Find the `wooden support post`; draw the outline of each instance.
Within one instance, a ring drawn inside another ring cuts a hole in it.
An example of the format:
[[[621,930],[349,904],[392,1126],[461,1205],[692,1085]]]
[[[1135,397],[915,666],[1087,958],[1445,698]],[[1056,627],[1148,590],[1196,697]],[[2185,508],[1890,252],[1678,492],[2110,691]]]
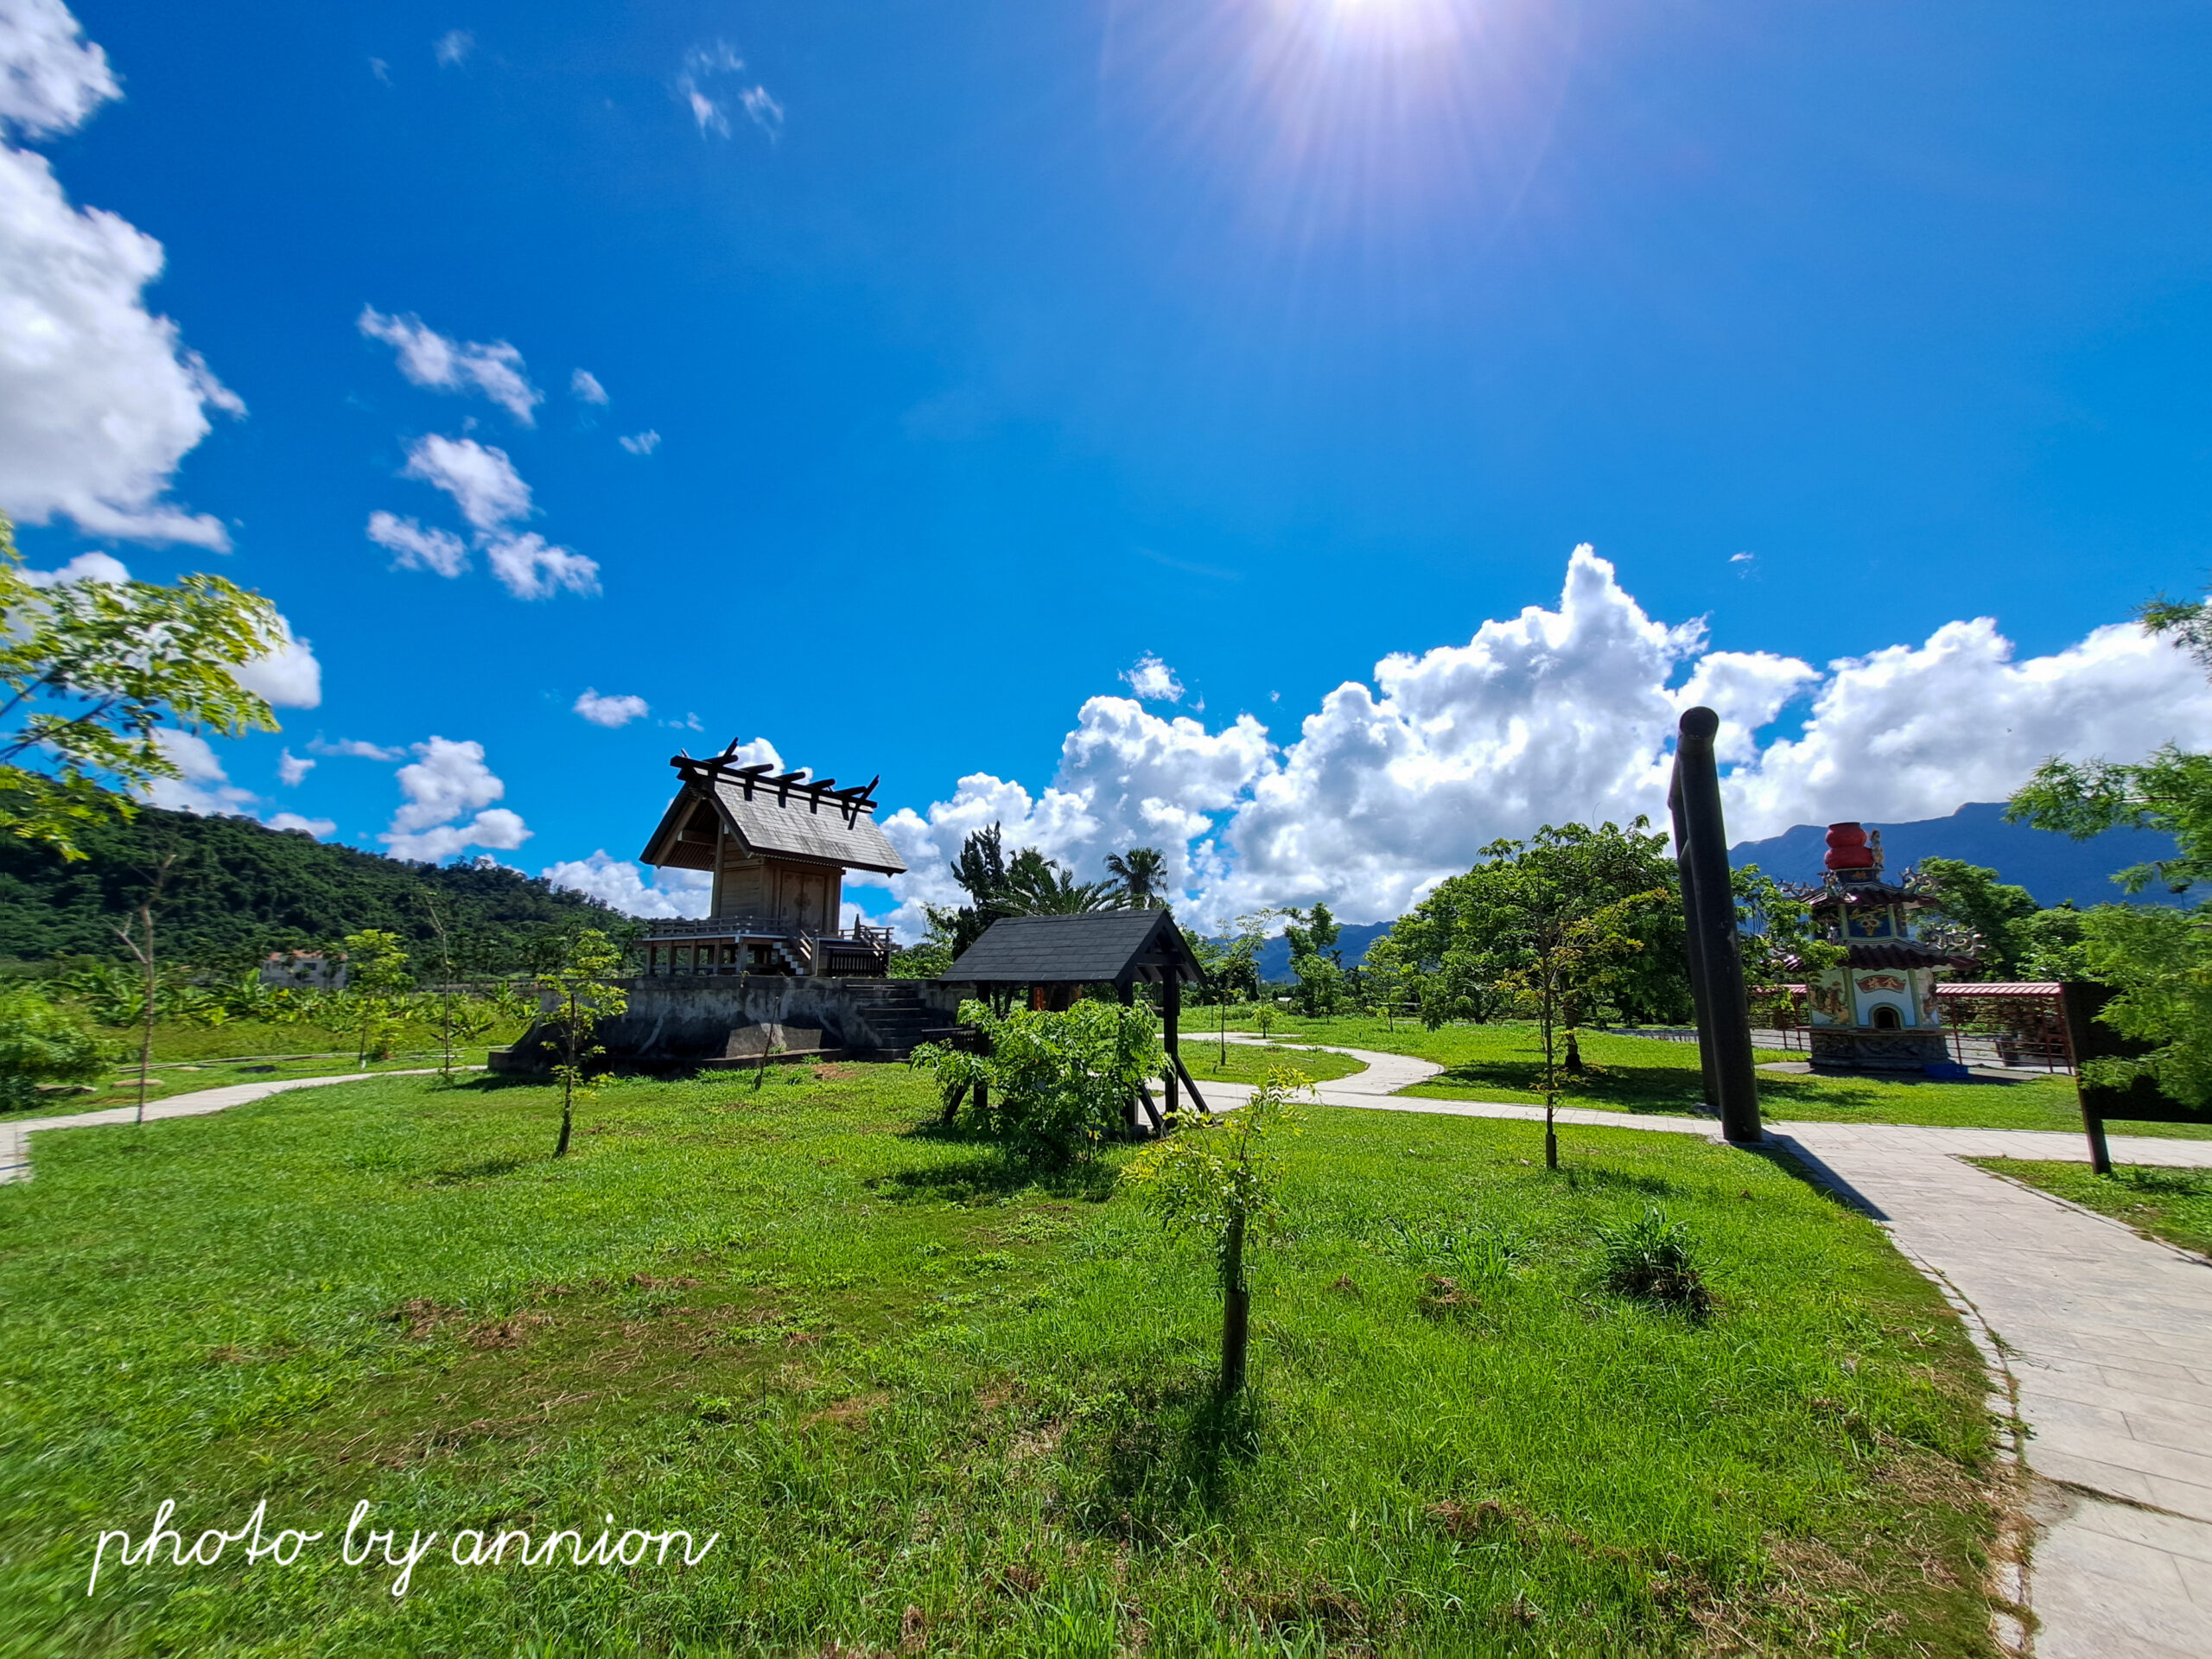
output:
[[[1163,1017],[1165,1049],[1171,1063],[1163,1079],[1166,1116],[1172,1120],[1179,1113],[1179,1086],[1181,1067],[1179,1048],[1179,1029],[1180,1006],[1180,979],[1175,965],[1172,961],[1166,969],[1163,981]]]
[[[1763,1135],[1714,743],[1719,720],[1715,711],[1703,707],[1689,709],[1680,718],[1675,770],[1691,869],[1690,925],[1700,931],[1709,1021],[1700,1032],[1700,1048],[1710,1050],[1724,1136],[1732,1141],[1758,1141]]]
[[[957,1085],[946,1098],[940,1122],[943,1126],[950,1127],[955,1122],[957,1109],[967,1091],[968,1084],[963,1083]]]
[[[1202,1113],[1211,1116],[1211,1108],[1203,1097],[1185,1064],[1181,1060],[1179,1052],[1172,1057],[1174,1069],[1180,1077],[1184,1085],[1188,1090],[1193,1105]]]

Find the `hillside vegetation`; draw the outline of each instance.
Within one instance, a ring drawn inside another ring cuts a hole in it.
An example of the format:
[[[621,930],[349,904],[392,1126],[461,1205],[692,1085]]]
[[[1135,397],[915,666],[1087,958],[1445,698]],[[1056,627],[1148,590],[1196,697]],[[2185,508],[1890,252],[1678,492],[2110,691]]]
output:
[[[611,930],[628,921],[597,901],[495,865],[442,867],[404,862],[235,817],[206,817],[149,807],[130,822],[90,826],[79,836],[85,859],[67,862],[47,849],[0,838],[0,959],[37,960],[72,955],[129,960],[115,926],[139,901],[162,857],[176,855],[155,916],[163,957],[208,967],[245,967],[271,950],[329,948],[347,933],[374,927],[398,934],[418,963],[438,957],[429,899],[434,897],[463,971],[500,970],[521,965],[534,940],[588,925]]]

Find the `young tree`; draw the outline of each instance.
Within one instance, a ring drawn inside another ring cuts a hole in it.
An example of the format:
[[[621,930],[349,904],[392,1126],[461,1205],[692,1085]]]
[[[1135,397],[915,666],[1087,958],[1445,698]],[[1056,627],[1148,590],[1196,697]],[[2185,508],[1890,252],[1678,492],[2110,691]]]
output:
[[[149,1087],[150,1052],[159,999],[154,915],[179,854],[171,848],[150,871],[135,913],[140,931],[135,939],[128,924],[115,930],[142,967],[143,984],[139,1013],[140,1033],[136,1123],[142,1125]]]
[[[566,1156],[571,1141],[574,1098],[579,1088],[588,1090],[594,1080],[587,1075],[587,1063],[605,1052],[592,1041],[601,1020],[622,1014],[627,1005],[626,991],[610,982],[621,974],[623,951],[601,931],[586,928],[569,940],[558,960],[538,976],[539,988],[550,1001],[549,1022],[553,1028],[550,1039],[560,1057],[553,1070],[563,1088],[562,1126],[554,1156]]]
[[[67,858],[79,857],[74,837],[84,826],[134,810],[125,793],[183,773],[158,737],[164,728],[210,730],[225,736],[277,728],[268,702],[239,684],[232,671],[284,644],[283,626],[270,601],[212,575],[187,575],[174,588],[141,582],[79,581],[35,588],[24,575],[10,524],[0,516],[0,834],[49,846]]]
[[[1343,993],[1344,976],[1338,944],[1341,930],[1325,903],[1318,902],[1308,911],[1288,908],[1284,932],[1290,951],[1292,970],[1300,983],[1297,995],[1300,1011],[1310,1017],[1334,1013]]]
[[[1109,875],[1121,884],[1120,902],[1127,907],[1135,909],[1166,908],[1166,873],[1164,855],[1157,849],[1146,847],[1130,849],[1126,855],[1109,855],[1103,862]]]
[[[1745,983],[1749,991],[1778,993],[1785,983],[1807,982],[1847,959],[1847,947],[1827,942],[1807,903],[1751,864],[1732,871]]]
[[[1387,932],[1372,940],[1364,955],[1362,976],[1366,988],[1385,1014],[1387,1028],[1395,1032],[1395,1017],[1412,976],[1402,948],[1392,935]]]
[[[413,986],[407,955],[397,933],[372,928],[347,935],[344,941],[347,967],[347,990],[338,1007],[358,1037],[357,1064],[393,1058],[400,1024],[399,1013],[405,993]]]
[[[2092,1061],[2085,1069],[2091,1081],[2124,1089],[2137,1077],[2150,1077],[2168,1097],[2190,1107],[2212,1107],[2212,906],[2185,912],[2164,906],[2098,906],[2082,918],[2082,947],[2093,977],[2119,990],[2098,1016],[2126,1036],[2151,1045],[2140,1057]]]
[[[1193,1232],[1214,1243],[1224,1300],[1220,1389],[1224,1398],[1241,1393],[1246,1383],[1250,1294],[1244,1251],[1250,1235],[1278,1220],[1282,1170],[1280,1141],[1297,1132],[1296,1101],[1313,1099],[1311,1082],[1295,1070],[1278,1068],[1256,1087],[1246,1104],[1217,1117],[1201,1117],[1184,1123],[1175,1132],[1138,1150],[1122,1176],[1174,1232]]]

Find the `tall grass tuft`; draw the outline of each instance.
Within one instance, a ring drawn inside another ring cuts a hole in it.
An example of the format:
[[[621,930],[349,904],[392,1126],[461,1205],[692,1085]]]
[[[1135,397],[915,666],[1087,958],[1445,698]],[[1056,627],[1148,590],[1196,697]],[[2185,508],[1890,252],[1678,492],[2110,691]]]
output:
[[[1686,1223],[1669,1219],[1663,1209],[1649,1205],[1641,1217],[1620,1228],[1599,1230],[1601,1254],[1599,1277],[1604,1287],[1615,1294],[1657,1306],[1700,1323],[1710,1317],[1715,1299],[1704,1280]]]

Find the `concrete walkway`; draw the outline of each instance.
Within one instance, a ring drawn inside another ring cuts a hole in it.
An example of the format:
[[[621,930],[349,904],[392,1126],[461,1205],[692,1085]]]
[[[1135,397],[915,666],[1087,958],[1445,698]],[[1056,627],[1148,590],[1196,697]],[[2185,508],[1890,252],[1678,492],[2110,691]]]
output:
[[[288,1090],[360,1081],[367,1078],[434,1074],[435,1067],[239,1084],[181,1095],[148,1103],[144,1113],[145,1122],[210,1114]],[[138,1109],[131,1105],[73,1115],[0,1122],[0,1184],[30,1179],[29,1136],[37,1131],[132,1123]]]
[[[2037,1618],[2031,1651],[2046,1659],[2202,1659],[2212,1653],[2212,1264],[2091,1212],[1963,1162],[1967,1157],[2088,1161],[2082,1134],[1770,1121],[1768,1138],[1876,1219],[1904,1252],[1987,1332],[1980,1345],[2018,1404],[1992,1400],[2000,1417],[2013,1410],[2024,1426],[2035,1536],[2031,1578],[2013,1592]],[[1368,1064],[1369,1071],[1317,1086],[1323,1102],[1339,1106],[1541,1122],[1541,1106],[1385,1097],[1443,1069],[1405,1056],[1332,1047]],[[2112,1136],[2115,1163],[2212,1167],[2212,1141]],[[1714,1121],[1571,1109],[1556,1113],[1559,1124],[1719,1136]],[[1209,1084],[1208,1093],[1240,1100],[1248,1089]],[[2016,1651],[2027,1651],[2016,1628],[1999,1630]]]

